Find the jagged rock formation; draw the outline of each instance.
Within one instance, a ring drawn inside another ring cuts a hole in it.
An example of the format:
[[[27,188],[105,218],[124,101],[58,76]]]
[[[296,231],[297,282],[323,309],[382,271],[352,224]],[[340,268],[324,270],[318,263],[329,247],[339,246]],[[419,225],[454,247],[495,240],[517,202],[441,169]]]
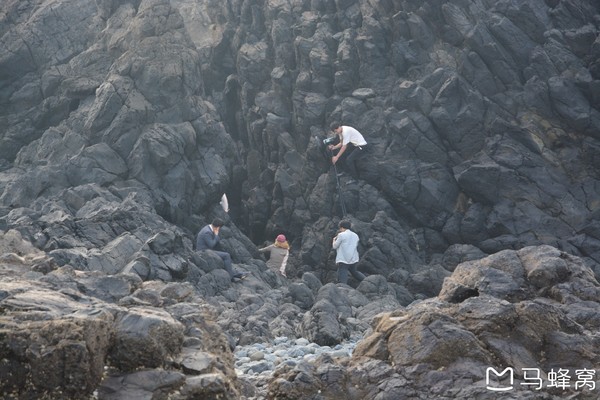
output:
[[[34,272],[12,289],[5,289],[8,310],[19,311],[9,300],[22,291],[86,287],[82,294],[45,293],[45,299],[86,296],[111,310],[105,317],[92,317],[88,323],[123,332],[122,346],[128,347],[127,328],[138,306],[166,307],[161,287],[175,281],[175,292],[190,290],[217,310],[220,325],[231,344],[270,339],[277,335],[304,336],[321,343],[334,343],[365,330],[375,315],[439,294],[443,281],[459,264],[504,251],[545,244],[577,257],[600,276],[599,184],[600,146],[600,8],[593,0],[455,1],[230,0],[226,2],[186,0],[4,0],[0,6],[0,229],[15,230],[32,246],[1,262],[14,274]],[[357,127],[371,144],[370,156],[361,166],[361,179],[338,190],[320,142],[333,120]],[[336,285],[331,238],[341,217],[342,200],[361,239],[361,270],[371,276],[355,289]],[[222,242],[240,268],[251,271],[253,278],[241,285],[232,285],[216,257],[193,251],[193,235],[215,215],[227,219]],[[158,371],[135,379],[141,391],[160,392],[163,379],[170,389],[188,381],[181,399],[213,386],[233,397],[238,391],[226,368],[214,367],[226,377],[192,380]],[[268,271],[255,246],[280,232],[292,239],[291,284]],[[135,366],[138,354],[118,361],[101,342],[95,344],[99,354],[86,355],[91,368],[78,386],[89,392],[99,380],[99,358],[108,358],[123,373]],[[442,298],[456,302],[480,292],[502,297],[495,289],[457,278],[459,271],[445,284]],[[147,317],[174,332],[187,325],[180,315],[169,310]],[[158,369],[179,350],[157,345],[157,359],[143,359],[139,365]],[[556,263],[556,268],[530,278],[546,288],[566,271]],[[227,192],[232,212],[225,215],[217,204],[223,192]],[[519,301],[520,280],[502,289]],[[72,323],[63,311],[54,311],[58,325]],[[23,385],[2,389],[36,395]],[[193,365],[205,363],[191,355]]]
[[[0,56],[1,97],[0,148],[3,168],[0,199],[3,226],[19,230],[46,251],[55,250],[79,268],[98,269],[117,247],[124,255],[111,273],[136,260],[141,245],[159,232],[183,230],[188,237],[206,222],[222,192],[229,193],[233,221],[255,244],[283,231],[293,239],[295,273],[327,269],[330,238],[341,212],[334,182],[314,135],[325,135],[329,121],[340,120],[361,130],[374,147],[359,183],[343,186],[343,200],[362,237],[363,271],[390,276],[400,268],[410,274],[425,267],[438,277],[446,251],[473,245],[484,254],[527,245],[549,244],[582,257],[596,269],[600,239],[596,226],[600,116],[598,109],[599,56],[597,6],[591,2],[440,2],[435,4],[380,2],[281,2],[91,1],[77,2],[5,2],[0,27],[3,52]],[[173,270],[160,276],[181,275],[183,260],[172,260]],[[242,243],[252,255],[254,245],[246,240]]]
[[[173,399],[208,398],[239,398],[232,356],[226,337],[216,323],[216,311],[200,298],[189,283],[144,282],[135,274],[120,274],[109,276],[93,272],[81,272],[69,267],[62,267],[45,274],[36,270],[48,257],[35,251],[30,243],[24,242],[18,232],[10,231],[0,237],[0,249],[3,256],[0,269],[0,377],[0,394],[3,399],[87,399],[94,393],[96,398],[110,399],[141,398],[171,394]],[[27,254],[21,258],[17,253]]]
[[[269,388],[269,398],[284,399],[308,398],[387,399],[413,398],[417,399],[488,398],[499,399],[564,398],[568,396],[584,399],[596,399],[598,377],[593,373],[587,385],[582,384],[581,370],[597,371],[600,363],[598,328],[600,321],[598,317],[600,285],[581,260],[549,246],[525,247],[518,251],[506,250],[483,259],[460,264],[444,285],[439,297],[425,300],[375,317],[372,333],[359,342],[350,361],[342,364],[324,356],[313,366],[281,367]],[[490,367],[499,372],[508,367],[514,368],[514,383],[504,376],[504,382],[498,383],[494,374],[486,382],[486,370]],[[550,387],[551,372],[565,371],[570,378],[565,387]],[[495,392],[487,387],[512,388],[508,391]],[[531,380],[535,375],[540,381]]]

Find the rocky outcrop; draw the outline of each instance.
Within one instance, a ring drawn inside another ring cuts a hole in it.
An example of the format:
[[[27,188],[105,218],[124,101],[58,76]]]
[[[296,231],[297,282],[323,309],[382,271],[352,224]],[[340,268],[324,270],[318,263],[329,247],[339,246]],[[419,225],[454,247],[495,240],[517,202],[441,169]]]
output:
[[[581,257],[595,270],[598,264],[597,204],[598,112],[598,9],[594,2],[507,2],[372,3],[359,1],[341,3],[259,2],[138,1],[119,3],[108,1],[38,2],[5,1],[0,26],[2,53],[0,57],[0,141],[1,145],[0,220],[5,229],[14,228],[65,266],[114,273],[134,271],[144,279],[198,279],[209,260],[191,254],[194,233],[220,211],[215,205],[224,191],[229,195],[237,262],[245,262],[255,254],[255,245],[284,231],[292,240],[291,274],[315,273],[332,282],[330,242],[343,204],[361,237],[361,269],[403,285],[424,280],[412,274],[426,268],[431,287],[411,286],[412,296],[434,296],[450,266],[445,252],[470,245],[479,256],[530,245],[548,244]],[[336,120],[359,128],[372,146],[369,160],[362,164],[360,181],[337,188],[320,145],[330,122]],[[171,253],[156,254],[148,242],[158,234],[172,238]]]
[[[373,331],[356,345],[351,361],[341,362],[324,356],[313,365],[281,366],[269,386],[269,398],[294,398],[317,396],[328,399],[344,397],[349,399],[370,398],[499,398],[524,399],[539,396],[556,399],[569,395],[584,399],[595,399],[598,377],[593,372],[588,385],[583,384],[582,370],[597,371],[600,364],[597,311],[599,306],[600,285],[583,261],[549,246],[525,247],[519,251],[507,250],[480,260],[461,263],[445,282],[439,297],[431,298],[378,315],[373,321]],[[508,367],[513,369],[514,383],[506,375],[500,382],[496,375],[486,376],[488,367],[499,373]],[[563,386],[551,385],[553,377],[560,370],[569,377]],[[506,391],[494,391],[494,388],[511,388]],[[333,375],[335,384],[331,385]]]
[[[172,395],[176,398],[185,399],[199,396],[234,399],[239,397],[239,389],[233,367],[233,357],[226,337],[216,323],[216,311],[196,294],[191,285],[178,283],[167,284],[159,281],[144,282],[135,274],[110,276],[97,272],[79,272],[70,267],[61,267],[46,274],[33,270],[45,256],[39,252],[22,257],[17,254],[32,248],[31,244],[24,242],[15,230],[2,235],[0,242],[4,254],[0,269],[2,276],[0,284],[0,377],[0,397],[8,399],[81,399],[94,395],[104,399],[115,399]],[[101,300],[107,293],[99,291],[99,287],[110,288],[110,300]],[[35,255],[36,263],[30,260]]]
[[[231,283],[228,273],[214,265],[196,282],[166,282],[157,278],[144,280],[135,272],[111,274],[101,271],[80,271],[69,265],[57,266],[50,255],[42,252],[23,239],[18,231],[11,230],[0,236],[0,356],[1,396],[8,399],[44,398],[53,399],[79,399],[93,394],[103,400],[150,396],[169,396],[176,399],[211,398],[240,398],[241,394],[258,392],[237,379],[231,350],[238,346],[270,342],[283,336],[318,346],[337,345],[346,340],[359,338],[379,312],[394,310],[410,298],[409,292],[396,293],[397,285],[387,282],[383,276],[369,276],[355,289],[346,285],[322,284],[316,276],[306,272],[301,282],[287,283],[268,268],[263,261],[235,266],[251,270],[251,275],[240,283]],[[170,248],[166,243],[157,239],[154,248]]]

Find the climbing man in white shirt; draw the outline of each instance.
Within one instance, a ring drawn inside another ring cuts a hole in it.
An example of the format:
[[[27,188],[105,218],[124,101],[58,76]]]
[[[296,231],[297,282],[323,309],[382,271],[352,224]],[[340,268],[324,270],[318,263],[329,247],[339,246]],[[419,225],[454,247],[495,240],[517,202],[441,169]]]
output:
[[[356,179],[358,179],[358,172],[356,166],[357,161],[366,154],[367,146],[367,142],[359,131],[352,127],[338,124],[332,124],[331,128],[334,133],[338,135],[340,142],[334,145],[332,144],[328,145],[329,150],[334,150],[339,149],[336,155],[332,157],[332,164],[336,164],[341,157],[345,154],[345,163],[349,173]]]
[[[348,272],[360,283],[366,276],[357,270],[357,264],[359,260],[358,248],[359,239],[358,235],[354,232],[350,230],[352,224],[347,220],[342,220],[339,224],[339,233],[334,237],[332,246],[336,251],[336,263],[338,271],[338,283],[342,283],[347,284],[348,276]]]

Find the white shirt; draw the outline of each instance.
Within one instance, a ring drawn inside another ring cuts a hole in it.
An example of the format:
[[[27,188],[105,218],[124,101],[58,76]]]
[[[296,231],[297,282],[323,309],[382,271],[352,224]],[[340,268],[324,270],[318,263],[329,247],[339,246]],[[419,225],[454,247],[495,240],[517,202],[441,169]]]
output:
[[[366,140],[364,138],[360,132],[354,128],[349,126],[342,126],[342,144],[345,145],[351,143],[356,146],[363,146],[367,144]]]
[[[333,243],[333,248],[337,250],[336,259],[336,263],[353,264],[359,262],[359,256],[357,248],[359,242],[359,238],[357,234],[350,230],[346,230],[337,235]]]

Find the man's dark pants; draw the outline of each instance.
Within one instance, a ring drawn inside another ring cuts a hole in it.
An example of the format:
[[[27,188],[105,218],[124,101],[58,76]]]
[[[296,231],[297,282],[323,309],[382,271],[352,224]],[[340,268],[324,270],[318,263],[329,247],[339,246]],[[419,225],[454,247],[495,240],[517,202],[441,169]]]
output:
[[[349,272],[357,281],[362,281],[366,276],[357,270],[357,263],[349,264],[343,263],[339,262],[341,263],[337,263],[338,273],[338,283],[342,283],[347,284],[348,276]]]
[[[350,151],[348,155],[345,159],[345,163],[349,173],[355,178],[357,179],[359,178],[358,173],[356,166],[357,161],[365,155],[366,155],[368,145],[362,146],[355,146],[350,142],[347,146],[347,151]]]
[[[223,251],[211,250],[212,251],[216,253],[223,261],[224,265],[224,269],[228,272],[231,278],[235,277],[237,274],[233,270],[232,265],[232,261],[231,257],[229,253]]]

